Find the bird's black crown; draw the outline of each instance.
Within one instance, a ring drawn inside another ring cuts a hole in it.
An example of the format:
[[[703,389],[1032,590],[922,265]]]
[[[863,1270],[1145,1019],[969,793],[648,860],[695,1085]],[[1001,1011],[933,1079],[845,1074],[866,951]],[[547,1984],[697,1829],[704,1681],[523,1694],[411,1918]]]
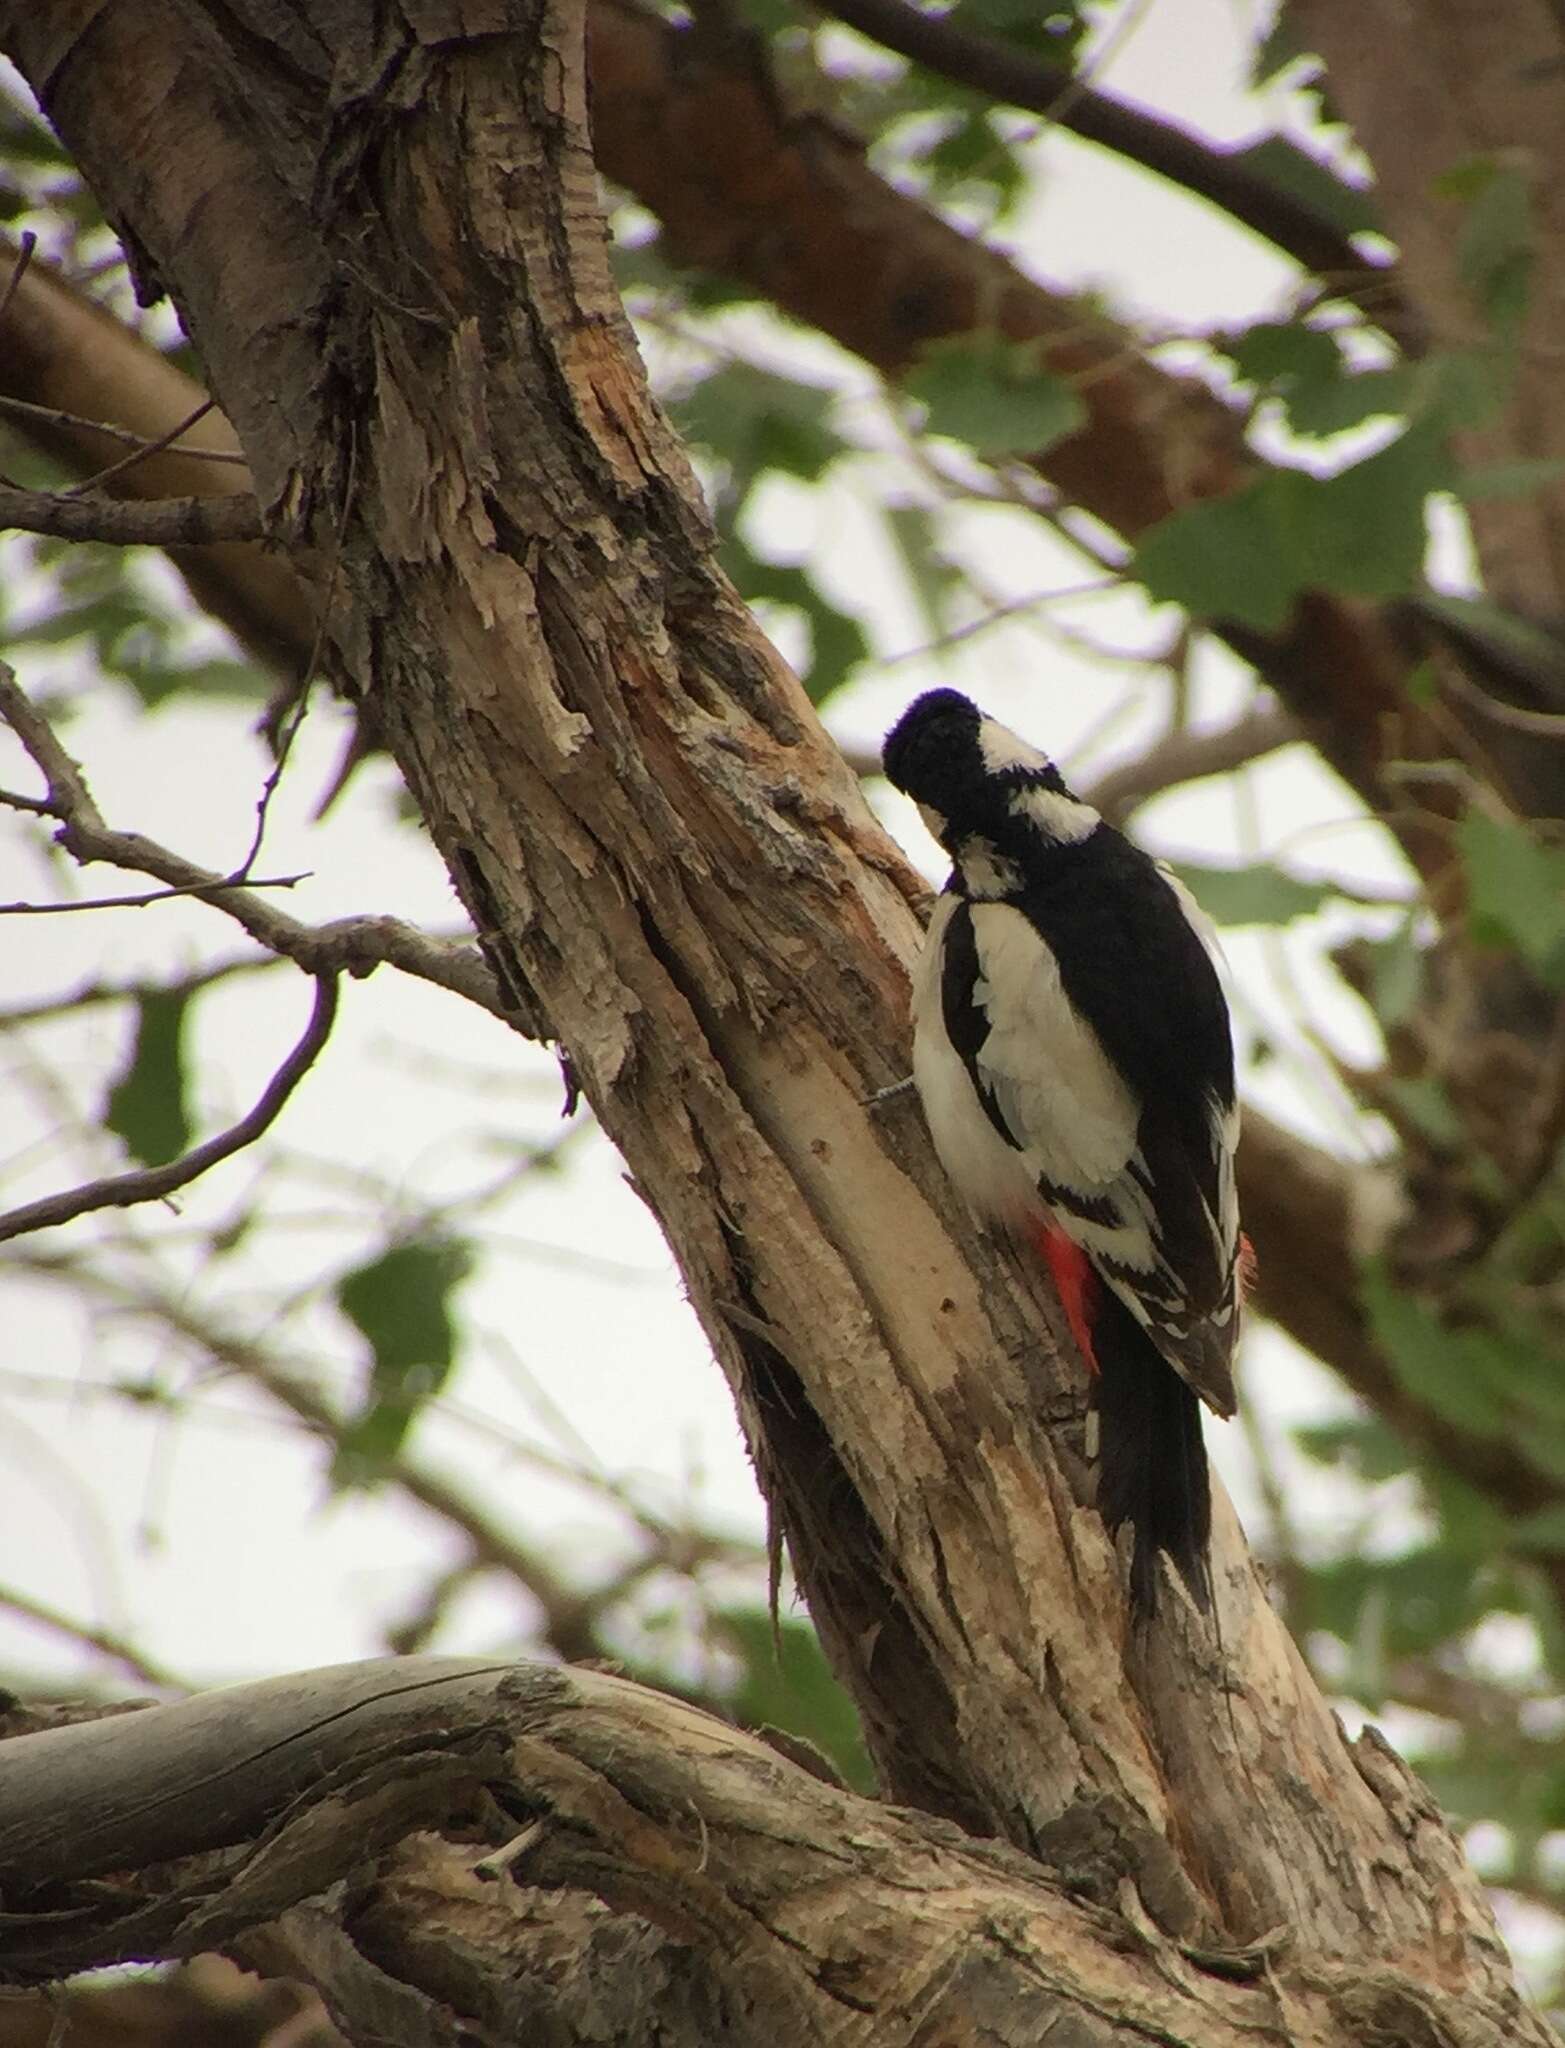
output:
[[[1059,770],[982,713],[964,694],[944,687],[918,697],[888,734],[883,750],[883,769],[889,780],[913,800],[938,814],[956,832],[995,830],[998,796],[1034,787],[1069,796]],[[985,748],[985,731],[1003,746]],[[1023,758],[1010,750],[1020,747]]]

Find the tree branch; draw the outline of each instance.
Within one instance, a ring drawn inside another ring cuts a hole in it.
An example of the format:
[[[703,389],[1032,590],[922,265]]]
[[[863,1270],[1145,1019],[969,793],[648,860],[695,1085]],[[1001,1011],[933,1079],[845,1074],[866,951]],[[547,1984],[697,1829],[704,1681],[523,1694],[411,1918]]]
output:
[[[251,1385],[267,1401],[334,1453],[342,1448],[353,1421],[292,1358],[207,1315],[192,1302],[187,1288],[126,1281],[102,1263],[30,1248],[6,1256],[7,1266],[99,1300],[114,1314],[147,1317],[213,1365]],[[567,1661],[594,1660],[606,1654],[595,1624],[602,1605],[593,1592],[572,1588],[542,1553],[475,1500],[470,1479],[456,1477],[404,1445],[378,1469],[377,1478],[398,1490],[462,1542],[467,1567],[502,1574],[539,1607],[541,1640],[554,1654]]]
[[[27,491],[0,484],[0,529],[23,530],[74,541],[97,541],[115,545],[144,545],[164,548],[259,540],[263,532],[262,517],[253,495],[243,490],[219,496],[187,497],[146,501],[117,499],[97,494],[76,498],[57,493]]]
[[[0,1608],[89,1650],[100,1657],[123,1667],[132,1678],[163,1691],[182,1692],[189,1689],[185,1682],[116,1632],[77,1621],[16,1587],[0,1583]]]
[[[168,1163],[103,1178],[0,1214],[0,1242],[41,1229],[53,1227],[94,1211],[162,1199],[257,1140],[274,1121],[327,1042],[337,1009],[338,985],[335,974],[318,975],[312,1013],[304,1032],[248,1114],[224,1131]]]
[[[105,444],[148,449],[208,394],[175,364],[35,258],[20,279],[8,310],[0,353],[0,410],[69,473],[83,478],[102,468]],[[245,543],[175,551],[171,559],[197,602],[225,624],[256,661],[275,673],[298,679],[313,645],[317,604],[308,552],[295,548],[287,555]],[[160,500],[227,494],[248,467],[226,418],[208,416],[174,449],[166,448],[116,479],[116,496]],[[15,248],[0,234],[0,261]]]
[[[1133,811],[1170,789],[1209,776],[1229,773],[1300,739],[1299,726],[1289,713],[1274,704],[1262,703],[1246,711],[1230,725],[1214,730],[1176,730],[1163,736],[1135,758],[1104,772],[1082,792],[1085,799],[1116,825],[1122,825]]]
[[[253,891],[198,865],[138,833],[114,831],[105,824],[87,788],[82,772],[4,663],[0,661],[0,719],[10,726],[47,781],[46,813],[62,821],[58,841],[82,864],[99,861],[152,876],[172,892],[205,896],[270,951],[286,957],[311,974],[364,976],[383,963],[461,995],[505,1021],[515,1021],[514,1007],[506,1002],[481,956],[471,945],[436,939],[396,918],[358,915],[315,928],[286,915]]]
[[[758,1738],[621,1677],[536,1664],[422,1656],[326,1669],[15,1737],[0,1744],[0,1880],[6,1888],[8,1966],[23,1983],[61,1976],[129,1956],[219,1948],[264,1970],[313,1984],[351,2041],[417,2036],[444,2042],[475,2012],[506,2040],[645,2039],[650,2009],[666,2048],[774,2048],[966,2039],[976,2026],[999,2042],[1199,2040],[1205,2048],[1242,2048],[1277,2030],[1282,1995],[1289,2035],[1335,2048],[1372,2039],[1544,2048],[1548,2031],[1514,1994],[1454,1995],[1442,1978],[1395,1960],[1329,1956],[1282,1992],[1273,1966],[1295,1941],[1215,1952],[1169,1944],[1143,1923],[1138,1939],[1105,1940],[1110,1918],[1015,1850],[825,1784]],[[1370,1796],[1401,1801],[1408,1827],[1429,1827],[1430,1803],[1370,1731],[1354,1746]]]
[[[897,0],[810,0],[817,11],[844,22],[870,40],[951,81],[1026,111],[1151,171],[1212,204],[1329,284],[1334,294],[1359,301],[1375,323],[1400,332],[1410,322],[1393,266],[1368,262],[1327,215],[1255,172],[1238,152],[1222,150],[1175,123],[1093,88],[1061,64],[973,32],[951,15],[926,12]]]

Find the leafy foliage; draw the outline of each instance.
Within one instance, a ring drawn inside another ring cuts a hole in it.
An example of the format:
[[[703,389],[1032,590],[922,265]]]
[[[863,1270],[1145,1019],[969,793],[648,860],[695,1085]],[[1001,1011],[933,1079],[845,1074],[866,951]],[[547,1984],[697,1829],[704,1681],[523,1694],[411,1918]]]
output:
[[[389,1247],[342,1277],[336,1287],[337,1304],[369,1344],[371,1360],[368,1388],[357,1417],[340,1442],[335,1473],[339,1484],[361,1484],[373,1480],[398,1451],[423,1410],[443,1389],[458,1359],[459,1341],[452,1296],[471,1270],[472,1249],[462,1241],[428,1235]]]
[[[187,1111],[184,1036],[190,998],[182,989],[145,994],[137,1004],[137,1023],[130,1062],[109,1092],[104,1113],[104,1127],[122,1140],[134,1158],[146,1166],[159,1166],[179,1156],[190,1143],[191,1129]]]
[[[1038,455],[1081,427],[1086,416],[1083,402],[1069,384],[1049,371],[1041,343],[1013,343],[998,335],[985,333],[929,345],[919,366],[904,379],[904,391],[925,410],[925,431],[961,441],[982,457]]]
[[[1335,893],[1329,883],[1306,881],[1272,865],[1260,862],[1243,868],[1224,868],[1185,861],[1166,864],[1211,919],[1219,925],[1282,925],[1317,912]]]
[[[813,1627],[804,1619],[792,1616],[773,1618],[763,1606],[731,1606],[718,1611],[715,1624],[740,1657],[742,1677],[729,1699],[730,1711],[746,1726],[764,1730],[772,1727],[800,1739],[823,1753],[852,1788],[871,1793],[875,1781],[852,1701],[830,1672]]]

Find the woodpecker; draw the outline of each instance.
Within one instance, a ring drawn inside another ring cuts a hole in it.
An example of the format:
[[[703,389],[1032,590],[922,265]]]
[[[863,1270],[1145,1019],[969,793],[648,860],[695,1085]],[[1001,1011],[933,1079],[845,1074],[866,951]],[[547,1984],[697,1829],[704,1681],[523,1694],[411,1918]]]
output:
[[[888,779],[912,798],[953,865],[933,916],[913,986],[914,1077],[940,1162],[969,1208],[1043,1257],[1091,1377],[1098,1422],[1098,1507],[1110,1531],[1133,1524],[1131,1598],[1141,1616],[1156,1610],[1159,1550],[1168,1554],[1200,1608],[1209,1610],[1210,1491],[1198,1402],[1226,1419],[1236,1409],[1231,1364],[1240,1321],[1241,1243],[1234,1171],[1238,1123],[1228,1008],[1192,901],[1164,870],[1071,792],[1052,761],[952,689],[923,694],[888,734],[882,758]]]

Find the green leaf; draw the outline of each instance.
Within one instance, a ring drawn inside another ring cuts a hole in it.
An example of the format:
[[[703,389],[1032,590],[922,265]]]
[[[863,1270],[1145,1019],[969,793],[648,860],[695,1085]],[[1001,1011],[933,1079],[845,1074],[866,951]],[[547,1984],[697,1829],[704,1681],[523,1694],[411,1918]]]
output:
[[[1436,1542],[1391,1559],[1346,1558],[1308,1572],[1305,1582],[1304,1630],[1323,1627],[1356,1649],[1361,1669],[1376,1662],[1371,1649],[1383,1660],[1428,1653],[1478,1621],[1487,1604],[1480,1596],[1472,1558]],[[1372,1668],[1364,1674],[1374,1680],[1379,1675]]]
[[[827,424],[834,397],[829,390],[781,376],[745,363],[731,363],[704,379],[672,408],[685,435],[746,474],[769,469],[780,470],[808,481],[817,480],[844,445]]]
[[[1325,438],[1360,426],[1374,418],[1407,413],[1416,387],[1409,369],[1355,370],[1346,362],[1332,333],[1297,322],[1260,322],[1225,339],[1220,346],[1234,364],[1237,375],[1284,405],[1291,431],[1304,437]]]
[[[1509,1541],[1519,1549],[1546,1554],[1565,1554],[1565,1503],[1554,1503],[1518,1520],[1509,1526]]]
[[[1344,235],[1378,231],[1382,228],[1368,189],[1346,183],[1327,164],[1276,133],[1229,157],[1230,162],[1253,177],[1300,201]]]
[[[961,572],[941,555],[937,547],[932,514],[927,507],[914,504],[887,506],[884,515],[887,530],[900,559],[931,639],[945,631],[947,619],[947,600],[964,584]]]
[[[1456,195],[1467,199],[1467,210],[1457,244],[1457,267],[1475,302],[1496,332],[1512,335],[1526,313],[1535,251],[1535,233],[1529,180],[1513,162],[1492,156],[1471,161],[1464,188]]]
[[[1550,987],[1565,987],[1565,848],[1543,845],[1521,819],[1495,816],[1476,808],[1469,810],[1457,828],[1456,839],[1468,882],[1468,925],[1476,942],[1514,948]]]
[[[1322,439],[1358,428],[1375,419],[1404,415],[1411,410],[1415,389],[1412,373],[1404,369],[1389,369],[1354,371],[1339,364],[1336,374],[1313,383],[1300,383],[1282,395],[1291,429],[1302,437]]]
[[[1409,914],[1387,938],[1361,941],[1371,963],[1368,995],[1376,1017],[1383,1027],[1393,1028],[1411,1016],[1422,992],[1425,966],[1424,949],[1419,940],[1417,915]]]
[[[1251,89],[1258,92],[1269,85],[1294,63],[1308,57],[1318,66],[1319,60],[1309,44],[1303,40],[1299,26],[1289,9],[1284,6],[1279,8],[1270,28],[1257,42],[1252,53],[1249,75]]]
[[[1171,514],[1141,537],[1129,570],[1155,601],[1175,602],[1198,618],[1231,620],[1269,634],[1279,632],[1286,623],[1301,589],[1271,528],[1265,477],[1229,496],[1198,503]]]
[[[455,1362],[458,1342],[451,1297],[471,1268],[471,1248],[463,1241],[430,1235],[393,1246],[341,1277],[335,1290],[338,1306],[368,1342],[371,1354],[370,1384],[359,1414],[341,1440],[333,1475],[339,1485],[367,1483],[395,1456],[424,1406],[441,1391]]]
[[[1508,401],[1514,381],[1514,355],[1508,348],[1493,345],[1434,352],[1410,370],[1398,373],[1409,379],[1408,410],[1410,415],[1454,431],[1482,426],[1493,421]]]
[[[1479,1332],[1449,1328],[1427,1302],[1395,1284],[1381,1264],[1366,1266],[1361,1283],[1362,1298],[1374,1340],[1385,1353],[1398,1379],[1446,1421],[1481,1438],[1499,1437],[1505,1429],[1505,1410],[1487,1370]]]
[[[1164,863],[1185,886],[1205,913],[1221,926],[1281,925],[1316,912],[1336,894],[1330,883],[1302,880],[1266,862],[1236,868],[1173,861]]]
[[[820,705],[847,680],[853,669],[868,657],[870,649],[862,624],[830,601],[802,565],[770,562],[758,558],[738,534],[730,534],[719,551],[722,564],[747,602],[770,602],[800,611],[809,625],[812,652],[801,678],[813,703]]]
[[[1042,343],[1013,343],[996,334],[969,335],[928,345],[918,366],[904,379],[904,393],[926,409],[925,431],[962,441],[983,457],[1037,455],[1079,429],[1086,417],[1084,403],[1073,388],[1047,368]]]
[[[1294,384],[1316,384],[1342,376],[1344,362],[1332,334],[1297,322],[1261,322],[1241,331],[1222,345],[1243,380],[1285,391]]]
[[[1039,4],[1039,0],[962,0],[952,13],[959,25],[974,28],[1027,48],[1058,63],[1062,89],[1068,89],[1073,64],[1090,26],[1086,7],[1076,4]]]
[[[1266,481],[1273,503],[1273,523],[1292,564],[1300,589],[1325,589],[1369,598],[1400,595],[1420,584],[1427,541],[1425,510],[1428,494],[1446,485],[1452,470],[1443,435],[1428,425],[1413,425],[1389,446],[1325,480],[1296,471],[1273,471]]]
[[[791,1617],[780,1618],[775,1635],[769,1611],[759,1606],[734,1606],[721,1610],[715,1617],[741,1660],[743,1676],[729,1704],[736,1719],[752,1728],[772,1727],[802,1738],[827,1756],[852,1788],[868,1795],[876,1786],[853,1702],[831,1673],[812,1625]]]
[[[179,1156],[190,1144],[191,1128],[185,1102],[184,1029],[190,998],[186,993],[156,993],[142,997],[138,1004],[137,1029],[129,1064],[108,1095],[104,1117],[104,1126],[123,1141],[133,1157],[146,1166],[160,1166]]]
[[[1406,1443],[1376,1416],[1353,1416],[1325,1423],[1295,1426],[1291,1434],[1303,1452],[1320,1464],[1348,1469],[1366,1484],[1377,1484],[1406,1473],[1410,1460]]]
[[[1462,1149],[1465,1142],[1465,1128],[1442,1082],[1433,1074],[1403,1076],[1387,1073],[1379,1081],[1385,1094],[1408,1122],[1436,1147],[1454,1153]]]

